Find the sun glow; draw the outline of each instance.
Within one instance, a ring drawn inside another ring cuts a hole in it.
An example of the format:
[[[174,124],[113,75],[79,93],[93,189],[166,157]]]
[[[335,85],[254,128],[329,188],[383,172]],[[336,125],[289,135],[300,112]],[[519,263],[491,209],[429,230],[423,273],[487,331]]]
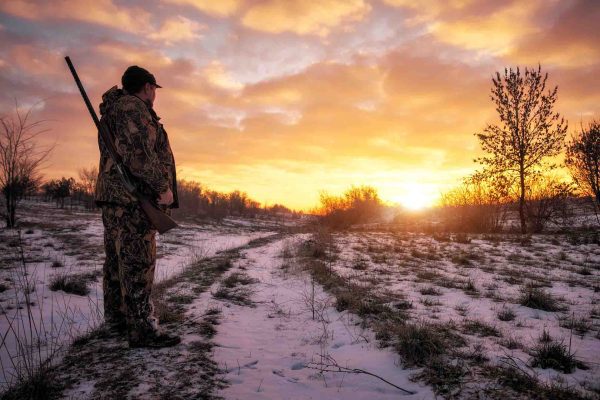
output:
[[[420,184],[412,183],[404,186],[403,194],[397,196],[395,200],[405,208],[412,211],[418,211],[432,207],[435,203],[438,195],[434,188],[426,185]]]

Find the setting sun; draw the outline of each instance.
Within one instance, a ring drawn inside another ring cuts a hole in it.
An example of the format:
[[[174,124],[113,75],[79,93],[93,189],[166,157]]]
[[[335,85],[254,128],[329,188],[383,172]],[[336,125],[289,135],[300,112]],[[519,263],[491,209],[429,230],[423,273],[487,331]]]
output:
[[[402,207],[412,211],[419,211],[433,206],[437,200],[438,194],[435,188],[430,185],[426,185],[414,183],[403,185],[402,193],[393,197],[393,201],[399,203]]]

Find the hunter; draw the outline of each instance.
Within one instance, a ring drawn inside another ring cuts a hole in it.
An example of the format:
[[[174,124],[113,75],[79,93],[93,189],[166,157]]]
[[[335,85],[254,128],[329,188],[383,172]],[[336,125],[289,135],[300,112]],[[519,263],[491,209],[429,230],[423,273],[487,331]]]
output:
[[[156,260],[156,231],[137,201],[125,188],[112,159],[99,139],[100,155],[99,174],[96,189],[96,203],[101,207],[104,232],[105,262],[103,267],[104,314],[106,323],[111,330],[120,334],[127,335],[130,347],[168,347],[176,345],[181,341],[179,337],[165,332],[159,327],[151,298]],[[161,88],[152,74],[145,69],[137,66],[130,66],[122,76],[122,90],[114,86],[103,94],[100,106],[101,118],[111,133],[116,148],[122,159],[123,165],[135,179],[138,190],[157,202],[165,212],[178,207],[175,168],[175,162],[166,132],[153,108],[157,88]]]

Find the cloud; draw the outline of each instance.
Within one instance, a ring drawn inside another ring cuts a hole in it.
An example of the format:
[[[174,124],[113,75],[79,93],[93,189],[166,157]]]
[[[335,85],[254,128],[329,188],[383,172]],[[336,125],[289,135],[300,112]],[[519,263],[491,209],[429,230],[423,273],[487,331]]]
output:
[[[223,64],[218,60],[214,60],[204,67],[202,73],[210,83],[218,87],[229,90],[237,90],[242,89],[244,85],[234,79],[231,75],[225,68]]]
[[[36,20],[73,20],[110,27],[114,29],[130,32],[142,32],[146,26],[150,26],[150,13],[144,9],[139,7],[131,8],[116,5],[110,0],[89,0],[81,1],[57,0],[50,2],[42,2],[30,0],[12,0],[0,2],[0,11],[25,19]]]
[[[566,3],[552,16],[550,24],[537,33],[524,36],[510,54],[511,58],[527,63],[532,64],[539,62],[571,68],[580,67],[588,67],[600,63],[600,33],[598,29],[598,21],[600,21],[600,5],[597,1],[589,0],[580,0]]]
[[[236,13],[244,1],[238,0],[220,0],[216,1],[212,0],[167,0],[167,3],[190,6],[195,8],[202,12],[213,16],[222,17],[230,16]]]
[[[384,0],[387,4],[409,10],[411,14],[408,23],[415,25],[422,25],[426,27],[427,32],[435,36],[439,41],[469,50],[480,51],[493,56],[505,54],[512,50],[519,38],[526,34],[530,34],[540,29],[534,21],[535,15],[552,1],[535,0],[526,2],[514,0],[503,2],[485,0],[481,1],[468,0],[434,1],[425,4],[408,0]]]
[[[270,0],[252,5],[241,18],[244,26],[261,31],[272,33],[292,32],[301,35],[316,35],[326,37],[333,29],[342,25],[362,20],[371,10],[371,6],[362,0],[325,0],[317,2],[308,2],[300,0],[289,1],[285,0]]]
[[[487,15],[467,15],[459,19],[446,20],[442,19],[431,23],[430,28],[432,33],[441,41],[463,48],[482,51],[494,55],[501,55],[509,52],[523,35],[531,34],[536,32],[540,29],[531,21],[533,15],[538,12],[539,6],[535,1],[515,2],[502,9],[495,10]]]
[[[182,16],[176,16],[176,17],[165,20],[159,30],[150,34],[149,37],[154,40],[161,41],[168,45],[171,45],[177,42],[186,41],[190,41],[201,37],[200,31],[206,29],[206,26]]]

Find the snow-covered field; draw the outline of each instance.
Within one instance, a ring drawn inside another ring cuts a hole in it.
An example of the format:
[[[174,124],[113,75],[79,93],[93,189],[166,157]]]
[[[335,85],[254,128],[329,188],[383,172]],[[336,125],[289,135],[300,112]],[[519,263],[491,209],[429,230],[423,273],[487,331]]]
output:
[[[493,365],[507,359],[514,360],[546,384],[556,384],[599,392],[600,388],[600,248],[597,237],[583,234],[563,235],[537,235],[523,240],[518,236],[484,235],[470,237],[443,235],[434,236],[411,233],[372,232],[339,234],[334,235],[334,260],[330,265],[336,274],[371,294],[387,296],[391,301],[402,301],[410,319],[424,323],[449,323],[466,339],[468,348],[484,357]],[[585,365],[566,373],[552,369],[532,368],[532,350],[539,345],[542,332],[547,332],[554,342],[565,344],[569,352]],[[548,305],[531,303],[523,306],[525,295],[540,296],[548,301]]]
[[[532,377],[531,383],[577,390],[581,398],[596,398],[600,390],[600,247],[591,235],[535,235],[527,239],[516,235],[459,236],[377,231],[335,233],[325,237],[242,220],[230,220],[218,225],[201,226],[186,224],[159,239],[158,293],[163,326],[182,336],[182,344],[170,349],[129,349],[126,340],[98,329],[74,342],[52,371],[57,386],[52,398],[79,399],[111,398],[168,399],[224,398],[230,399],[434,399],[447,375],[432,383],[422,372],[430,366],[407,362],[399,349],[396,327],[413,324],[449,329],[457,342],[453,360],[466,368],[443,395],[454,398],[531,398],[492,374],[493,367],[509,360]],[[54,326],[54,342],[65,343],[101,322],[102,298],[101,288],[102,232],[99,214],[55,209],[46,203],[27,203],[21,247],[14,233],[1,231],[0,277],[4,290],[0,292],[2,348],[2,366],[10,373],[16,342],[10,335],[27,332],[23,288],[29,285],[31,308],[46,328]],[[574,368],[568,372],[533,365],[533,349],[539,346],[543,331],[574,354]],[[56,274],[89,274],[89,294],[84,296],[49,291],[48,284]],[[20,247],[26,259],[27,272],[19,268]],[[364,309],[352,308],[353,300]]]
[[[77,210],[57,209],[52,203],[38,202],[23,202],[19,209],[22,226],[20,241],[18,231],[0,230],[0,331],[1,335],[0,358],[3,372],[0,377],[0,387],[11,381],[16,365],[21,362],[18,337],[26,338],[25,343],[33,346],[27,352],[36,350],[30,334],[32,330],[43,340],[42,350],[61,351],[74,338],[97,326],[103,319],[102,264],[104,259],[102,222],[100,213]],[[181,273],[186,265],[197,259],[212,256],[218,252],[243,245],[254,239],[272,234],[268,226],[247,226],[234,222],[220,225],[199,225],[182,223],[179,228],[164,235],[157,235],[158,258],[155,277],[158,282]],[[89,292],[86,296],[50,290],[50,284],[57,276],[81,276],[86,282]],[[30,327],[27,309],[28,303],[34,318]],[[21,263],[20,254],[22,246],[25,263]]]
[[[292,273],[281,257],[284,246],[295,246],[293,238],[276,242],[266,246],[245,251],[233,274],[243,271],[256,282],[252,287],[251,306],[217,302],[222,309],[223,319],[214,340],[216,344],[214,358],[225,371],[229,385],[219,394],[228,399],[396,399],[403,392],[370,375],[319,371],[319,362],[325,358],[346,368],[359,368],[379,376],[416,394],[402,397],[418,399],[434,398],[431,389],[409,380],[409,372],[397,366],[398,359],[393,353],[378,348],[372,332],[361,328],[355,315],[336,312],[334,299],[317,286],[314,293],[311,281],[307,275]],[[215,307],[214,298],[206,303],[200,298],[198,308]],[[313,318],[313,304],[316,312]]]

